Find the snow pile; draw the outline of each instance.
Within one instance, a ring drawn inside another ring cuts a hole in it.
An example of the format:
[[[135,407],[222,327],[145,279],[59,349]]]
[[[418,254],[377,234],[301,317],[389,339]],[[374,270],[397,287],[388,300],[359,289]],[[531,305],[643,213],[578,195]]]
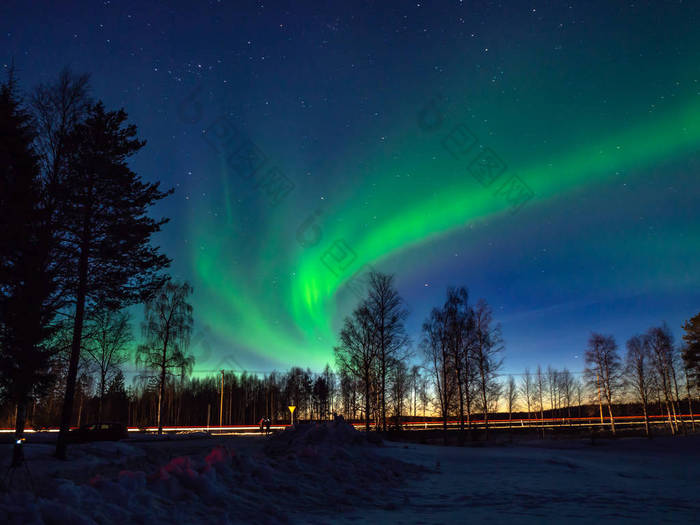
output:
[[[410,477],[416,477],[426,469],[389,457],[376,454],[376,444],[342,420],[331,423],[297,425],[271,438],[265,448],[268,463],[274,471],[289,473],[288,477],[275,486],[273,490],[291,495],[295,506],[309,512],[321,512],[329,507],[337,511],[350,510],[359,507],[385,508],[389,503],[390,493]]]
[[[97,475],[85,483],[59,478],[53,480],[51,490],[40,491],[42,497],[13,493],[0,495],[0,523],[70,524],[117,523],[229,523],[270,523],[308,521],[309,514],[317,516],[363,506],[386,507],[388,494],[409,476],[413,477],[423,469],[395,459],[377,455],[364,436],[346,423],[337,422],[328,424],[299,425],[269,439],[264,449],[241,455],[228,448],[203,445],[197,454],[177,456],[153,470],[124,470]],[[131,447],[122,445],[116,447],[125,451]]]
[[[279,434],[273,436],[266,448],[268,453],[275,454],[282,452],[297,453],[319,448],[329,451],[350,446],[364,446],[370,443],[381,444],[381,440],[370,440],[362,433],[358,431],[351,425],[340,419],[331,423],[320,423],[298,424]]]

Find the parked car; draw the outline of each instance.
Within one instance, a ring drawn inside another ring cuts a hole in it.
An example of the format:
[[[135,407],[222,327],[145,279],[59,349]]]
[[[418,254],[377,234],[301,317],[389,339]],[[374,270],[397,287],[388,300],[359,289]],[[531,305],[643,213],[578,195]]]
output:
[[[83,425],[69,432],[69,441],[76,443],[90,442],[95,441],[116,441],[128,437],[128,431],[125,424],[118,422],[108,422],[110,423],[89,424]]]

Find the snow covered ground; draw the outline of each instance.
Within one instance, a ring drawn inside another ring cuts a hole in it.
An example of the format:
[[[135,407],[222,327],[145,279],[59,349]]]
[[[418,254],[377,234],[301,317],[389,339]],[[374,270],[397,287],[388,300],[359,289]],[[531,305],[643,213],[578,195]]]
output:
[[[466,523],[700,523],[700,435],[689,437],[598,441],[594,447],[589,440],[532,442],[518,445],[470,448],[391,444],[379,453],[386,456],[410,460],[436,472],[417,481],[408,481],[403,492],[403,501],[396,502],[392,510],[365,510],[347,515],[335,522]]]
[[[226,437],[98,443],[72,446],[70,462],[55,461],[50,444],[27,444],[26,453],[37,496],[33,494],[26,470],[15,471],[11,493],[0,494],[0,523],[73,524],[112,523],[362,523],[510,523],[699,522],[700,506],[697,502],[700,470],[700,436],[689,437],[600,441],[593,447],[589,440],[535,441],[511,445],[476,447],[446,447],[392,443],[376,446],[345,424],[303,425],[274,437]],[[9,457],[10,445],[2,445],[0,457]]]

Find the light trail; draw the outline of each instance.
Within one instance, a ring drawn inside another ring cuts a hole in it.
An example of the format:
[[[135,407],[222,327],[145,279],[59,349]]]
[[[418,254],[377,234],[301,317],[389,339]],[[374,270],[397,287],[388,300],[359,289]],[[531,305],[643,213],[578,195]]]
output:
[[[516,428],[586,427],[597,426],[605,427],[611,424],[609,417],[605,417],[602,423],[599,417],[582,417],[560,418],[536,418],[488,419],[488,426],[495,428]],[[261,433],[259,425],[251,425],[169,426],[163,427],[163,432]],[[407,421],[401,423],[402,429],[413,430],[442,428],[443,420],[431,420],[429,421]],[[644,416],[615,416],[615,425],[644,425]],[[682,414],[670,418],[675,423],[690,423],[697,421],[700,425],[700,414]],[[649,415],[649,424],[664,425],[669,423],[669,415]],[[148,432],[153,433],[158,431],[158,427],[127,427],[130,433]],[[24,433],[57,433],[59,428],[36,429],[26,429]],[[448,430],[459,429],[460,420],[451,419],[447,421]],[[472,427],[481,428],[486,426],[486,419],[471,420]],[[283,430],[290,426],[289,424],[270,425],[270,430]],[[353,427],[360,429],[365,427],[365,422],[352,422]],[[1,428],[0,433],[8,434],[14,433],[14,429],[8,428]],[[376,428],[378,424],[371,422],[369,428]],[[72,431],[78,427],[71,427]],[[468,426],[467,420],[464,427]]]

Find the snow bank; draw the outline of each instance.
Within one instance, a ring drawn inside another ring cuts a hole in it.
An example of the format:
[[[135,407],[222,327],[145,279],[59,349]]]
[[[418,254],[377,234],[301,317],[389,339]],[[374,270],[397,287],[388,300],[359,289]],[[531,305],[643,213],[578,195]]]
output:
[[[147,523],[272,523],[306,521],[305,517],[353,509],[360,505],[381,507],[388,504],[386,498],[406,477],[415,475],[423,469],[389,457],[379,456],[363,435],[343,421],[327,424],[299,425],[268,439],[263,450],[244,454],[222,446],[211,448],[205,441],[197,454],[176,457],[151,470],[125,470],[98,475],[83,483],[57,477],[51,490],[44,490],[38,499],[27,493],[4,494],[0,498],[0,523],[62,524]],[[104,443],[81,451],[81,461],[90,462],[87,458],[109,453],[144,454],[134,444]]]

